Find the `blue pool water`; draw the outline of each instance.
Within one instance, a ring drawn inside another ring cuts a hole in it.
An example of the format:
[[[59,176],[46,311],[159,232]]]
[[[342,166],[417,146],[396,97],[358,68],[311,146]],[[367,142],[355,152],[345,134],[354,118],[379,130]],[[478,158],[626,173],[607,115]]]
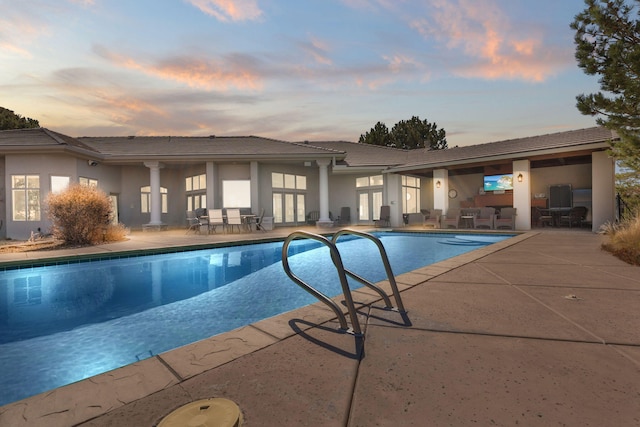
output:
[[[283,271],[281,260],[282,241],[202,250],[0,271],[0,406],[15,401],[105,372],[169,350],[316,302],[314,298],[292,282]],[[387,252],[394,274],[398,275],[510,237],[502,235],[453,236],[434,233],[408,233],[376,232]],[[338,276],[330,260],[328,248],[312,240],[295,240],[289,248],[290,267],[295,274],[330,297],[341,293]],[[345,267],[373,282],[385,279],[386,275],[375,244],[365,239],[342,236],[338,245]],[[349,282],[353,289],[360,287],[359,283]]]

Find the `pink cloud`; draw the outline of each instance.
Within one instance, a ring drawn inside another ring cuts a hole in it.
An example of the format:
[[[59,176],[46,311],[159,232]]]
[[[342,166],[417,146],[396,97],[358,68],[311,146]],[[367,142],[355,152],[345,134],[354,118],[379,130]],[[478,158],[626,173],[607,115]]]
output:
[[[231,57],[219,62],[208,60],[185,57],[176,57],[153,64],[146,64],[129,57],[110,51],[103,47],[98,46],[93,49],[100,55],[118,66],[134,70],[163,79],[171,80],[191,86],[207,90],[228,90],[233,88],[242,89],[258,90],[262,89],[262,78],[244,62],[242,58]]]
[[[429,18],[413,20],[410,25],[425,37],[443,41],[448,48],[454,50],[462,50],[467,58],[471,58],[474,63],[455,69],[459,74],[468,77],[491,79],[509,78],[537,82],[543,81],[555,72],[555,67],[558,62],[549,57],[554,54],[545,48],[541,34],[528,34],[523,36],[514,28],[509,20],[494,1],[488,0],[431,0],[433,9]]]
[[[309,53],[313,57],[315,62],[320,64],[327,65],[332,65],[333,61],[331,59],[328,54],[329,48],[326,43],[322,42],[321,40],[312,38],[310,42],[306,43],[301,43],[300,45],[305,52]]]
[[[206,14],[212,16],[221,21],[235,21],[256,20],[263,14],[255,0],[184,0]]]

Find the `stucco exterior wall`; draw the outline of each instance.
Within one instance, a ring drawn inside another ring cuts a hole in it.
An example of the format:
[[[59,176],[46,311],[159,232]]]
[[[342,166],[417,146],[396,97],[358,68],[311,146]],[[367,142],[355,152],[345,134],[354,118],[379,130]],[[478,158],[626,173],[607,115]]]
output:
[[[48,220],[44,203],[47,195],[51,190],[51,176],[66,176],[70,178],[70,182],[77,182],[77,162],[75,158],[68,156],[47,154],[25,155],[14,155],[10,154],[5,156],[5,176],[7,193],[5,209],[6,215],[6,235],[14,239],[26,239],[30,237],[32,231],[36,232],[39,227],[44,233],[51,229],[51,222]],[[13,200],[11,175],[38,175],[40,179],[40,221],[14,221],[12,210]]]
[[[572,189],[579,189],[592,188],[592,171],[591,164],[582,164],[580,165],[570,165],[558,167],[537,168],[531,169],[531,188],[532,194],[544,193],[548,196],[550,185],[563,184],[571,184]]]

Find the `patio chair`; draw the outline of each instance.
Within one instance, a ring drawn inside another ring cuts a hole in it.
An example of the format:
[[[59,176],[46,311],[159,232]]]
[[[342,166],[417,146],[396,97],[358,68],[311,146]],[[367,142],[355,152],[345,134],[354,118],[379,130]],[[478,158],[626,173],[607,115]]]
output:
[[[223,230],[225,224],[222,209],[208,209],[208,220],[209,232],[213,231],[216,232],[216,226],[222,226]]]
[[[306,223],[309,225],[316,225],[316,224],[320,217],[320,212],[318,211],[310,211],[306,216]]]
[[[496,215],[495,212],[495,208],[489,207],[483,207],[479,209],[479,213],[473,217],[473,223],[474,229],[486,228],[490,229],[494,229],[495,225],[495,219]]]
[[[374,225],[377,227],[382,227],[384,226],[389,227],[390,225],[390,206],[386,205],[382,205],[380,208],[380,213],[379,218],[378,220],[374,220]]]
[[[583,206],[575,206],[565,215],[561,215],[558,219],[558,225],[568,224],[570,228],[574,225],[582,226],[582,222],[586,219],[588,208]]]
[[[261,211],[260,215],[255,219],[256,229],[256,231],[260,230],[261,231],[266,232],[266,229],[262,226],[265,212],[264,207]]]
[[[342,207],[341,210],[340,214],[337,219],[337,225],[346,225],[350,224],[350,207]]]
[[[502,228],[506,228],[514,230],[515,226],[516,208],[502,208],[499,213],[495,220],[495,228],[498,229]]]
[[[186,213],[187,229],[186,233],[189,233],[189,231],[194,231],[195,233],[199,233],[201,225],[203,225],[198,217],[194,211],[187,210]]]
[[[227,218],[226,226],[231,228],[232,233],[233,231],[233,227],[237,225],[238,231],[239,232],[241,232],[241,228],[243,224],[241,215],[239,209],[228,209],[226,210]]]
[[[423,224],[425,228],[426,227],[441,228],[440,220],[441,222],[442,210],[440,209],[432,209],[428,210],[421,211],[425,216]]]
[[[554,219],[549,210],[547,209],[542,209],[535,206],[533,216],[535,224],[543,226],[543,227],[547,225],[552,226],[554,225]]]
[[[456,208],[449,208],[445,216],[441,218],[441,222],[442,228],[448,228],[452,227],[457,229],[459,227],[460,217],[461,216],[460,209]]]

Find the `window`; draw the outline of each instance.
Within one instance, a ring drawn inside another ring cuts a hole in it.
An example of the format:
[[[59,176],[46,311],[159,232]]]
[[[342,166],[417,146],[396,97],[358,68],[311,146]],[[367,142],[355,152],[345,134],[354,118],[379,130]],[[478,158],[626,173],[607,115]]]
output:
[[[199,174],[201,175],[190,176],[185,179],[185,187],[187,192],[194,191],[202,190],[206,190],[206,174]]]
[[[188,211],[195,210],[201,208],[207,208],[206,198],[206,194],[197,194],[195,195],[187,195],[187,209]]]
[[[141,190],[141,213],[151,213],[151,191],[150,186],[142,186],[140,192]],[[168,213],[168,190],[164,187],[160,187],[161,197],[161,213]]]
[[[273,172],[272,175],[272,184],[273,192],[272,196],[274,223],[304,223],[306,219],[306,200],[307,180],[306,176]]]
[[[226,180],[222,182],[223,208],[246,208],[251,207],[251,191],[250,180]]]
[[[206,192],[206,174],[202,174],[198,175],[192,176],[185,178],[185,189],[187,193],[187,210],[189,211],[207,207]]]
[[[272,173],[272,187],[275,188],[293,189],[300,190],[307,190],[306,180],[306,176],[301,175],[297,175],[278,173]]]
[[[12,175],[12,217],[14,221],[40,221],[40,184],[38,175]]]
[[[381,175],[377,175],[373,176],[356,178],[356,187],[361,187],[382,186],[383,184],[383,176]]]
[[[79,184],[84,186],[93,187],[97,187],[98,185],[98,180],[84,177],[79,177]]]
[[[59,193],[64,190],[68,187],[70,182],[70,178],[67,176],[51,176],[51,192],[54,193]]]
[[[403,209],[403,213],[416,213],[420,212],[420,205],[421,207],[420,198],[420,178],[413,177],[407,176],[402,176],[402,187]]]

